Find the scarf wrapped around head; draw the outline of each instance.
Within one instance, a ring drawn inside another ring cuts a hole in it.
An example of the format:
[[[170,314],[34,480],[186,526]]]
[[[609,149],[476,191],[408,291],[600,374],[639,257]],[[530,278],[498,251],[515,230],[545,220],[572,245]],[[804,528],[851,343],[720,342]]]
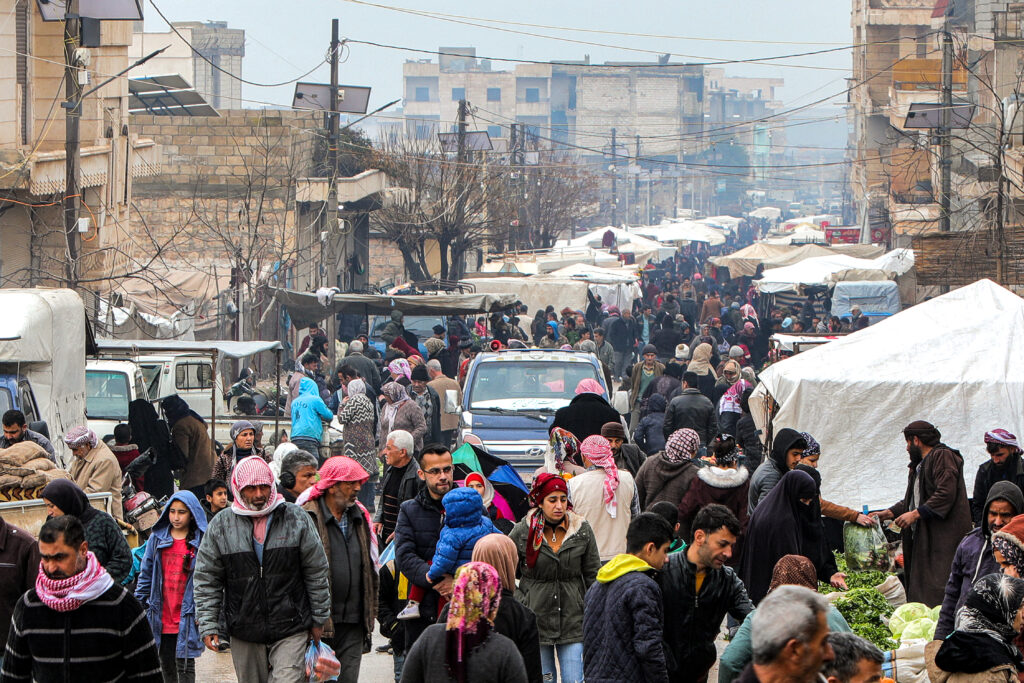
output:
[[[279,506],[285,502],[284,498],[276,489],[273,473],[268,463],[260,456],[254,455],[243,458],[239,461],[232,472],[230,484],[233,497],[231,511],[242,516],[253,518],[253,536],[258,543],[265,543],[269,515]],[[241,494],[242,489],[248,486],[263,486],[270,486],[270,494],[267,502],[262,509],[254,509],[247,504]]]
[[[820,445],[808,432],[800,432],[801,435],[807,443],[807,447],[803,450],[802,455],[803,458],[819,455],[820,457]]]
[[[993,443],[1008,446],[1018,451],[1022,450],[1016,436],[1004,429],[995,429],[986,433],[984,437],[984,443],[988,444]]]
[[[1014,627],[1015,616],[1024,602],[1024,580],[1000,574],[991,574],[979,579],[971,589],[963,605],[956,613],[955,630],[987,634],[1005,643],[1011,643],[1018,635]]]
[[[677,463],[687,460],[691,460],[696,456],[700,443],[700,438],[698,434],[695,430],[687,428],[682,428],[672,433],[667,440],[664,452],[664,457],[668,462]]]
[[[809,558],[799,555],[788,554],[780,558],[774,568],[769,589],[769,593],[781,585],[792,585],[804,587],[817,592],[817,574],[814,564]]]
[[[369,479],[369,475],[357,461],[345,456],[333,456],[325,461],[319,471],[319,478],[312,486],[300,493],[295,504],[301,507],[308,502],[319,498],[337,483],[346,482],[359,482],[364,485]],[[372,516],[361,502],[355,501],[367,524],[367,528],[371,530],[369,534],[371,543],[371,556],[376,572],[380,569],[379,560],[378,539],[376,534],[372,532],[373,526]]]
[[[484,562],[472,561],[461,566],[455,573],[446,627],[446,664],[450,674],[459,683],[467,683],[466,661],[471,651],[485,641],[496,618],[501,598],[501,581],[498,571],[492,566]]]
[[[749,303],[742,305],[740,311],[744,319],[750,318],[756,323],[760,322],[758,316],[756,309]]]
[[[485,563],[494,567],[499,575],[502,589],[514,592],[515,588],[515,572],[518,561],[518,555],[516,543],[502,533],[491,533],[480,538],[473,547],[472,556],[472,561]]]
[[[484,487],[484,491],[482,495],[483,503],[485,510],[490,507],[494,500],[495,493],[494,488],[490,481],[484,476],[477,472],[471,472],[464,481],[464,485],[467,486],[474,481],[478,482]]]
[[[84,445],[88,445],[90,449],[95,448],[98,443],[98,437],[92,430],[85,426],[77,426],[68,430],[63,437],[64,442],[72,449],[74,449]]]
[[[565,470],[565,461],[568,460],[572,464],[580,465],[579,450],[580,443],[575,435],[562,427],[554,427],[551,432],[549,438],[549,447],[545,455],[545,467],[549,473],[561,472]]]
[[[347,388],[348,396],[366,395],[366,385],[364,381],[360,379],[355,379],[348,382]]]
[[[395,379],[402,375],[411,380],[411,367],[408,361],[404,358],[397,358],[390,362],[388,366],[391,376]]]
[[[582,443],[580,449],[583,456],[595,466],[603,469],[605,473],[603,501],[607,512],[614,519],[617,515],[617,508],[616,493],[619,483],[619,477],[612,450],[607,439],[598,435],[588,436]]]
[[[381,391],[389,400],[391,406],[396,407],[402,403],[410,399],[406,387],[396,382],[388,382],[382,387]]]
[[[687,367],[687,371],[691,371],[700,376],[708,375],[709,374],[717,379],[717,376],[710,362],[713,352],[711,344],[704,342],[696,346],[691,360]]]
[[[79,608],[82,604],[97,598],[114,585],[113,579],[99,563],[95,555],[90,550],[87,554],[87,563],[84,570],[70,577],[63,579],[50,579],[41,568],[36,577],[35,588],[40,600],[50,608],[58,612],[68,612]]]
[[[597,380],[590,378],[585,378],[578,383],[575,389],[575,394],[578,395],[586,393],[591,393],[603,396],[605,392],[604,389]]]
[[[535,477],[528,499],[531,507],[538,508],[531,512],[529,518],[529,530],[526,545],[526,563],[529,568],[534,568],[543,540],[545,518],[541,506],[544,499],[553,493],[560,492],[568,494],[567,484],[564,478],[559,475],[545,472]],[[567,509],[572,509],[570,504]]]

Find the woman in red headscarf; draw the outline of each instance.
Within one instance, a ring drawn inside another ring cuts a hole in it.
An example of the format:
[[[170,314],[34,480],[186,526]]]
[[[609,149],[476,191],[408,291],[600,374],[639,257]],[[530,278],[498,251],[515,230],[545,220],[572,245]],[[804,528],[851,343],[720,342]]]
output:
[[[541,661],[544,674],[554,680],[556,654],[562,682],[582,681],[583,599],[587,589],[595,580],[600,564],[597,542],[590,524],[570,508],[566,481],[560,475],[541,473],[535,478],[529,499],[532,509],[512,530],[510,537],[516,544],[519,560],[520,581],[514,597],[536,613],[541,649]]]

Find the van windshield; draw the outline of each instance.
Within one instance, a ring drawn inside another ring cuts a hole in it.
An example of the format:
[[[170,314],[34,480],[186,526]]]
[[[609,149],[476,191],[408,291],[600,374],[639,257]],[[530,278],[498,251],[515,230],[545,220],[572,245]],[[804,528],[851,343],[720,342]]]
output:
[[[575,396],[575,388],[582,379],[599,380],[595,366],[587,362],[517,361],[493,361],[479,364],[474,374],[470,394],[469,408],[481,410],[495,409],[514,410],[555,410],[568,404]]]
[[[86,370],[86,414],[89,419],[99,420],[100,419],[124,421],[128,419],[128,410],[130,399],[128,376],[122,371]]]

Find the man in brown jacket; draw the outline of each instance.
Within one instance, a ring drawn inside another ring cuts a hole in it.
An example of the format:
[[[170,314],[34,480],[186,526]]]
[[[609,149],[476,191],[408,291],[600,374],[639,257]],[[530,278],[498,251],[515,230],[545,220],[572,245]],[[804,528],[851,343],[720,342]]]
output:
[[[334,650],[341,665],[340,683],[358,683],[361,655],[370,651],[370,640],[377,608],[379,578],[376,570],[377,544],[369,514],[358,500],[358,493],[369,477],[363,468],[353,459],[343,456],[336,456],[328,459],[321,468],[319,481],[300,495],[296,502],[311,515],[319,532],[328,559],[331,600],[331,617],[323,626],[323,640]]]
[[[118,461],[107,445],[101,441],[93,431],[83,426],[70,428],[64,435],[64,440],[74,455],[69,472],[72,480],[86,493],[110,493],[112,498],[111,503],[111,514],[119,521],[123,521],[122,490],[121,491],[122,475]]]
[[[911,462],[905,498],[888,509],[875,513],[880,520],[894,519],[901,532],[904,553],[908,601],[934,605],[942,604],[945,586],[958,544],[965,534],[971,530],[972,522],[963,472],[963,459],[960,453],[941,443],[939,430],[926,421],[915,421],[903,429]]]
[[[459,426],[460,417],[458,413],[445,413],[446,395],[448,390],[456,391],[457,403],[461,406],[462,396],[462,390],[459,384],[455,380],[444,375],[440,361],[433,359],[426,363],[426,368],[430,378],[428,385],[436,391],[440,400],[441,410],[440,420],[441,434],[441,442],[448,447],[452,447],[455,431]]]

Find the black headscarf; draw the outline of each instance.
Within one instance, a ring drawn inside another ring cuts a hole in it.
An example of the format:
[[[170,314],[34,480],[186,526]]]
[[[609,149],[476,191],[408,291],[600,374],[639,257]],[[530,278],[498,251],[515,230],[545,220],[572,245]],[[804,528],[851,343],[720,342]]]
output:
[[[759,503],[748,523],[740,572],[752,601],[757,603],[767,594],[775,564],[785,555],[793,554],[807,557],[820,553],[821,531],[820,516],[816,515],[814,505],[818,497],[817,487],[814,478],[805,472],[795,470],[786,473],[763,501]],[[800,499],[811,499],[811,505],[803,504]]]
[[[823,581],[828,582],[829,578],[838,571],[833,554],[827,544],[824,532],[820,502],[821,476],[818,470],[808,465],[799,464],[793,470],[808,473],[815,482],[816,494],[810,505],[812,512],[813,518],[806,546],[806,555],[814,564],[819,577]]]
[[[190,408],[188,404],[179,395],[172,395],[165,398],[161,401],[161,407],[166,416],[169,427],[173,427],[176,422],[189,415],[194,417],[205,425],[205,422],[201,416]]]
[[[57,507],[64,514],[78,518],[83,525],[86,524],[100,512],[91,506],[85,493],[79,486],[69,479],[55,479],[45,486],[42,492],[42,497]]]

